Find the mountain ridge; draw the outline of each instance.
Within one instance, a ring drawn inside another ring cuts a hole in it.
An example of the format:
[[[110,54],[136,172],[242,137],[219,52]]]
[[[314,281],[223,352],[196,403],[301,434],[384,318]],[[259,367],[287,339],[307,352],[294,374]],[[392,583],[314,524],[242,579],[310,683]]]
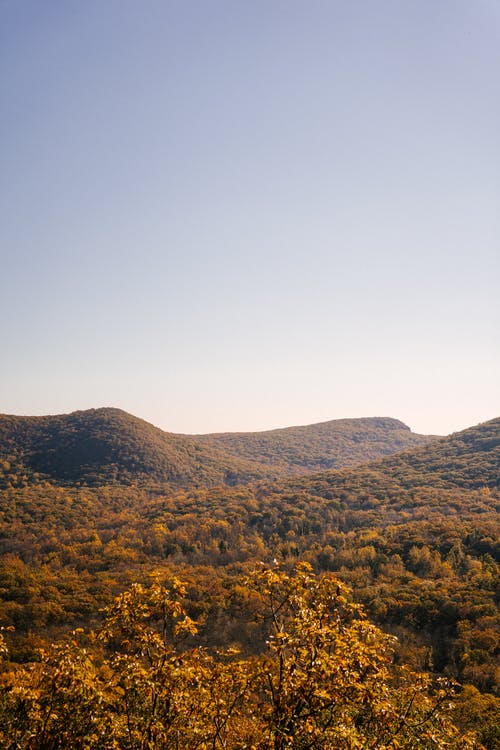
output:
[[[222,449],[232,455],[266,464],[284,463],[297,472],[343,468],[360,464],[404,449],[417,444],[421,444],[434,440],[436,436],[423,436],[412,432],[409,427],[399,420],[389,417],[366,417],[331,420],[309,425],[302,425],[255,432],[227,432],[193,436],[202,444]],[[388,441],[389,434],[393,440]]]
[[[82,483],[92,485],[150,480],[169,484],[174,487],[246,484],[261,479],[276,479],[319,470],[352,466],[432,440],[433,436],[418,436],[399,420],[381,417],[340,420],[254,433],[217,433],[199,436],[166,432],[146,421],[113,407],[103,407],[58,415],[34,416],[0,415],[0,456],[5,464],[17,466],[17,470],[30,478],[37,474],[65,483]]]

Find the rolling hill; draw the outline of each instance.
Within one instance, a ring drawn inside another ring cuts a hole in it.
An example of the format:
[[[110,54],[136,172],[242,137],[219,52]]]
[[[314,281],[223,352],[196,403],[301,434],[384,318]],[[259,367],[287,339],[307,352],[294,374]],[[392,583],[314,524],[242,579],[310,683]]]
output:
[[[435,492],[442,490],[459,490],[499,488],[500,482],[500,417],[451,435],[438,439],[427,445],[390,456],[353,469],[334,472],[327,472],[297,479],[290,487],[302,488],[322,494],[334,491],[350,492],[359,499],[366,492],[376,492],[379,496],[394,500],[422,488],[431,488]]]
[[[63,415],[36,417],[0,415],[0,456],[3,468],[3,484],[21,477],[24,483],[38,475],[63,484],[81,483],[96,486],[110,483],[153,482],[179,487],[245,484],[252,481],[290,476],[325,468],[350,466],[427,441],[431,438],[414,434],[399,421],[387,418],[336,420],[322,424],[256,433],[191,436],[165,432],[149,423],[118,409],[100,408]]]
[[[412,433],[408,427],[398,420],[390,418],[361,418],[357,419],[341,419],[305,426],[299,426],[252,433],[223,433],[192,436],[199,444],[221,450],[232,456],[258,462],[266,466],[279,467],[282,474],[300,474],[307,472],[350,467],[429,442],[433,437]]]
[[[24,474],[28,480],[37,474],[63,484],[80,483],[97,486],[111,483],[126,484],[137,481],[159,482],[173,487],[186,486],[200,486],[249,481],[261,477],[260,466],[225,455],[216,449],[200,445],[189,437],[165,432],[145,421],[116,408],[101,408],[54,416],[26,417],[5,415],[0,417],[0,450],[3,461],[11,465],[15,474]]]

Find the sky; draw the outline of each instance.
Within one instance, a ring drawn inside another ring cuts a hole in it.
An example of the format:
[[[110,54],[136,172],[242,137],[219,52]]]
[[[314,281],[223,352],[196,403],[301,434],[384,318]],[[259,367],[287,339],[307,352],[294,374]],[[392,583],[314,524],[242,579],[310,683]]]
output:
[[[168,431],[187,433],[259,430],[349,417],[393,416],[420,433],[445,434],[500,416],[500,0],[105,0],[0,0],[0,413],[33,415],[52,414],[103,406],[117,406]]]

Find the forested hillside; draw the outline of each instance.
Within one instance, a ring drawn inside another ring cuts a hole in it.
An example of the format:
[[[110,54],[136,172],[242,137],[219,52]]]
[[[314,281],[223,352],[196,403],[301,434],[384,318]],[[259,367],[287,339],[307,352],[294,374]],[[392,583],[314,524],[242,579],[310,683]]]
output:
[[[369,617],[385,631],[396,636],[395,661],[417,670],[453,678],[468,687],[456,710],[456,720],[463,728],[479,726],[484,748],[499,750],[498,694],[500,687],[500,621],[498,607],[500,544],[498,519],[500,418],[424,446],[354,468],[244,486],[220,486],[176,489],[158,482],[78,486],[39,479],[25,486],[17,479],[14,461],[5,473],[5,484],[0,493],[0,625],[16,630],[4,633],[13,664],[38,660],[38,648],[74,627],[99,627],[103,608],[135,581],[147,586],[153,571],[158,580],[170,581],[174,575],[186,581],[186,614],[197,623],[196,643],[210,651],[234,647],[247,658],[257,658],[264,647],[256,617],[256,600],[244,578],[261,562],[276,562],[289,572],[300,562],[309,564],[316,573],[333,575],[352,589],[355,601],[364,605]]]
[[[81,483],[94,486],[112,483],[155,482],[177,487],[207,486],[246,483],[264,478],[275,478],[324,468],[349,466],[398,451],[411,445],[427,442],[432,438],[413,434],[402,422],[391,419],[370,419],[338,420],[322,424],[261,433],[191,436],[168,433],[119,409],[102,408],[55,416],[31,417],[0,415],[0,456],[3,482],[29,483],[40,477],[67,484]]]
[[[189,437],[165,432],[142,420],[118,409],[102,408],[55,416],[35,417],[0,416],[0,451],[5,465],[4,474],[11,475],[11,482],[23,476],[25,484],[37,478],[45,478],[67,484],[79,483],[96,486],[112,483],[122,484],[137,481],[158,482],[172,487],[187,486],[207,486],[226,483],[247,482],[262,476],[261,468],[256,464],[228,456],[213,448],[202,446]],[[10,464],[15,470],[9,473]]]
[[[259,462],[271,466],[279,466],[282,473],[302,474],[307,471],[346,468],[429,442],[433,437],[413,434],[408,427],[398,420],[387,418],[363,418],[359,419],[341,419],[305,426],[300,426],[253,433],[224,433],[192,436],[200,444],[220,449],[233,456]]]

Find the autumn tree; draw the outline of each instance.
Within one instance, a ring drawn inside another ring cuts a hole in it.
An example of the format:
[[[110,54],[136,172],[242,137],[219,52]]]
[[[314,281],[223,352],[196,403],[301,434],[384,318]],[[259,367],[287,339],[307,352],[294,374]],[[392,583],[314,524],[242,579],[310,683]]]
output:
[[[315,576],[309,564],[301,563],[290,573],[277,566],[262,566],[243,582],[261,625],[269,634],[266,653],[246,658],[235,650],[209,651],[196,644],[197,626],[185,612],[186,587],[174,578],[167,587],[157,577],[149,586],[134,584],[106,609],[103,625],[96,634],[80,632],[42,652],[40,662],[5,673],[0,684],[0,746],[20,750],[264,750],[411,750],[480,749],[470,735],[460,735],[446,717],[452,687],[392,665],[393,640],[368,622],[361,608],[350,600],[349,593],[332,575]],[[0,652],[6,649],[0,638]]]
[[[262,716],[262,734],[258,747],[264,750],[312,749],[344,750],[362,748],[468,748],[475,747],[472,738],[459,735],[445,716],[453,687],[443,681],[433,684],[429,678],[403,669],[395,670],[392,664],[393,639],[368,622],[361,608],[353,603],[341,583],[332,575],[315,576],[309,564],[301,563],[291,575],[279,567],[263,567],[249,579],[248,584],[256,589],[261,599],[261,615],[269,624],[268,656],[259,667],[258,692]]]

